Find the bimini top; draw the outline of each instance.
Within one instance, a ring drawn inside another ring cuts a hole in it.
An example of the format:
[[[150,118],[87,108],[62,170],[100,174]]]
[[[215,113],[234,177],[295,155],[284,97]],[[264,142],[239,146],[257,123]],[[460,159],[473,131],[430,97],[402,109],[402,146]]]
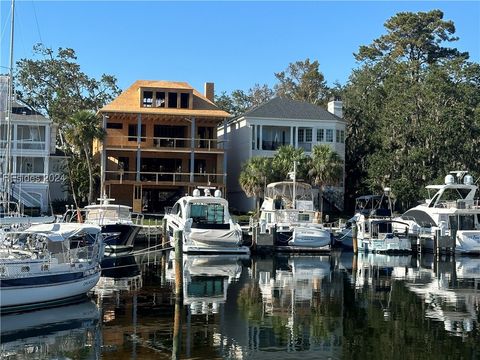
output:
[[[48,240],[56,242],[64,241],[71,237],[81,233],[85,233],[96,234],[101,232],[101,227],[90,224],[74,223],[54,223],[52,224],[43,224],[33,225],[27,229],[22,231],[22,233],[29,234],[37,234],[45,236]]]
[[[283,181],[281,182],[276,182],[268,184],[266,189],[265,198],[275,199],[279,197],[290,200],[290,202],[293,198],[294,181]],[[305,200],[312,201],[312,188],[310,184],[302,182],[295,182],[295,194],[296,200]]]

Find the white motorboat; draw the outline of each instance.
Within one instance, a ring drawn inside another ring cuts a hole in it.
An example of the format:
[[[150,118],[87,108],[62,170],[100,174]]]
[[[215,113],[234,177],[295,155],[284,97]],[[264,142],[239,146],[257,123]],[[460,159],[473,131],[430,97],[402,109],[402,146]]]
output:
[[[379,253],[400,252],[411,252],[411,242],[408,236],[408,225],[402,222],[386,218],[382,219],[378,218],[367,218],[363,215],[360,215],[356,224],[358,231],[357,237],[358,245],[358,251]],[[402,233],[395,230],[394,224],[398,225],[403,227],[404,232]]]
[[[133,248],[135,239],[141,229],[141,216],[140,214],[134,219],[130,206],[110,203],[115,199],[110,199],[105,196],[99,199],[99,204],[88,205],[83,208],[85,218],[84,222],[88,224],[100,225],[103,236],[103,240],[105,244],[105,257],[121,255],[130,252]]]
[[[429,185],[425,188],[430,192],[435,191],[434,195],[421,204],[406,211],[401,217],[401,221],[409,224],[409,235],[418,238],[422,249],[432,251],[434,247],[434,239],[440,237],[450,243],[451,247],[455,246],[456,253],[480,253],[480,204],[476,197],[477,187],[473,182],[473,178],[464,171],[455,171],[445,177],[445,185]]]
[[[330,250],[332,234],[316,221],[317,217],[317,213],[314,209],[312,188],[308,183],[298,182],[294,180],[271,183],[266,186],[265,197],[260,209],[260,230],[269,233],[276,234],[275,246],[281,246],[306,247],[304,248],[323,250]]]
[[[348,219],[344,226],[337,231],[335,235],[335,239],[337,244],[345,248],[353,249],[352,234],[352,225],[358,221],[362,214],[365,218],[389,218],[391,215],[389,196],[388,196],[390,189],[385,187],[385,195],[366,195],[360,196],[355,199],[355,209],[353,218]]]
[[[87,224],[48,224],[34,225],[25,230],[16,232],[12,231],[3,233],[0,248],[0,282],[1,286],[0,309],[4,312],[58,304],[72,298],[83,296],[94,287],[100,276],[100,262],[103,256],[103,243],[100,227]]]
[[[201,196],[199,188],[194,190],[192,196],[185,196],[179,199],[165,216],[168,235],[170,239],[171,245],[175,247],[174,234],[175,230],[183,230],[183,236],[182,242],[184,252],[224,253],[250,253],[249,247],[242,246],[242,231],[239,225],[231,217],[228,208],[228,201],[221,197],[221,190],[216,190],[213,197],[210,194],[210,189],[206,188],[205,195]]]

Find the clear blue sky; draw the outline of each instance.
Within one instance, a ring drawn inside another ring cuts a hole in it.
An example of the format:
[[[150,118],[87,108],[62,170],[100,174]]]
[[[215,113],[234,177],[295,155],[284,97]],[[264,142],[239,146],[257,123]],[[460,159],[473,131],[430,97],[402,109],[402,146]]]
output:
[[[32,46],[40,41],[50,48],[69,47],[76,51],[81,69],[90,76],[98,77],[103,73],[116,75],[120,88],[125,89],[137,79],[186,81],[202,92],[204,81],[214,82],[216,93],[238,89],[246,90],[256,83],[273,86],[275,80],[274,73],[285,69],[289,63],[307,58],[317,59],[329,85],[337,81],[344,84],[356,64],[352,54],[362,45],[366,45],[385,33],[384,22],[399,11],[426,11],[440,8],[444,13],[444,19],[454,21],[460,40],[452,45],[463,51],[468,51],[473,61],[480,62],[480,1],[438,1],[409,2],[405,1],[384,1],[252,2],[197,2],[55,1],[48,2],[24,0],[16,2],[14,59],[32,57]],[[7,73],[10,17],[10,0],[1,0],[1,73]]]

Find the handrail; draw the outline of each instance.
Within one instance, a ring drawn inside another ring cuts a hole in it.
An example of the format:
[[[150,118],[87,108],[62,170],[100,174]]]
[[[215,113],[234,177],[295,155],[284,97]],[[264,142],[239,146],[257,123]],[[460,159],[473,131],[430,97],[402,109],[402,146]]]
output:
[[[190,182],[190,172],[165,172],[143,171],[139,173],[141,181],[158,183],[163,182],[170,182],[174,183],[179,182]],[[106,180],[119,180],[121,183],[125,180],[136,180],[137,171],[112,170],[105,171],[106,176]],[[202,178],[206,184],[210,182],[217,183],[222,181],[216,181],[219,177],[223,177],[227,174],[223,173],[193,173],[194,179]],[[203,182],[197,180],[195,182]],[[110,177],[109,175],[115,175]]]
[[[137,136],[120,135],[116,136],[109,135],[105,137],[106,146],[119,146],[123,148],[131,147],[136,149],[138,139],[140,139],[140,143],[147,148],[160,148],[165,149],[169,148],[174,149],[191,149],[191,138],[165,137],[149,137],[143,136],[138,138]],[[198,138],[194,138],[194,148],[199,149],[215,150],[224,149],[226,141],[221,139]]]

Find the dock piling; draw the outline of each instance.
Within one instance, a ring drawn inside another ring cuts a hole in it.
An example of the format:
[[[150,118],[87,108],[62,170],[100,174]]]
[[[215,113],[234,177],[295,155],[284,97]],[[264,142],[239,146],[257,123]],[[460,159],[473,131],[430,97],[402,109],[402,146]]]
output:
[[[175,250],[175,294],[177,300],[183,300],[183,230],[175,230],[174,234]]]

